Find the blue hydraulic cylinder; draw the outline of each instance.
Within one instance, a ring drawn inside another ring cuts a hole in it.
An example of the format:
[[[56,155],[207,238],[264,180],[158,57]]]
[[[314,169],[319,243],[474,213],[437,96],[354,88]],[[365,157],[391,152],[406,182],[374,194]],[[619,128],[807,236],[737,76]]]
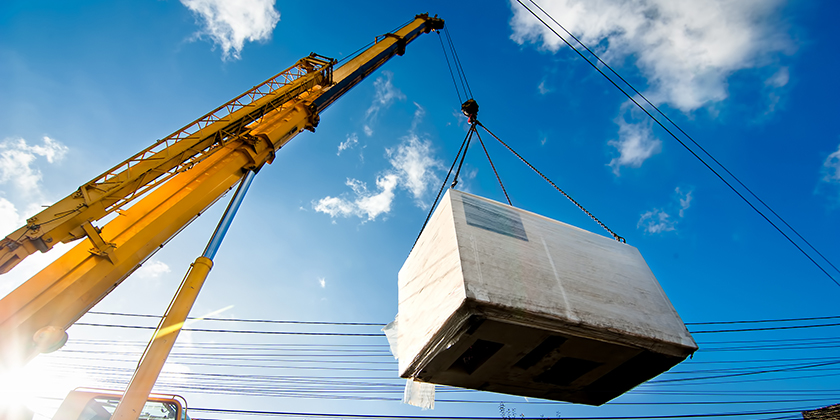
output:
[[[255,175],[255,171],[248,171],[243,177],[234,195],[228,205],[222,218],[216,228],[202,256],[212,260],[215,256],[221,244],[221,243],[229,228]]]

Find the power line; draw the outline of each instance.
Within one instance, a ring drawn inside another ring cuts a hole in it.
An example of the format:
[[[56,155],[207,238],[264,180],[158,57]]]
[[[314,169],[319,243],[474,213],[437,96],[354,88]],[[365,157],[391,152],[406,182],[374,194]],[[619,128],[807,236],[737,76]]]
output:
[[[795,322],[817,320],[840,319],[840,316],[824,316],[820,317],[789,318],[761,320],[749,320],[727,321],[694,322],[686,322],[685,325],[712,325],[735,324],[760,323],[777,322]]]
[[[284,335],[319,336],[340,336],[363,337],[383,337],[384,333],[378,333],[374,334],[368,333],[348,333],[326,332],[304,332],[282,331],[267,331],[245,330],[205,329],[193,328],[182,328],[181,331],[220,333],[249,334]],[[141,326],[93,323],[76,322],[74,325],[115,328],[140,329],[153,330],[157,327],[149,326]]]
[[[323,413],[288,412],[274,411],[240,410],[209,408],[189,408],[191,412],[195,411],[213,413],[255,415],[304,417],[311,418],[350,418],[373,419],[392,419],[399,420],[403,419],[430,420],[498,420],[498,417],[472,417],[450,416],[415,416],[393,415],[353,414]],[[614,417],[610,416],[598,417],[572,417],[562,416],[566,420],[608,420],[631,419],[665,419],[739,416],[777,414],[790,414],[799,413],[802,409],[797,410],[775,410],[698,414],[661,415],[641,416],[626,416]],[[521,420],[545,420],[541,418],[532,418],[522,417]]]
[[[307,321],[279,320],[254,319],[219,318],[203,317],[189,317],[186,319],[195,320],[217,321],[228,322],[266,323],[283,324],[319,325],[361,326],[385,327],[386,323],[346,322]],[[161,319],[160,315],[138,314],[134,314],[114,312],[107,312],[91,311],[87,314],[98,315],[120,316],[131,317],[154,318]]]
[[[808,325],[786,326],[768,327],[750,328],[719,330],[691,331],[691,334],[721,333],[740,332],[770,331],[777,330],[784,330],[801,329],[825,327],[835,327],[840,326],[840,323],[831,323],[829,324],[814,324]]]
[[[517,2],[589,64],[639,108],[671,136],[723,182],[750,207],[762,217],[814,264],[820,270],[840,288],[840,282],[800,246],[766,215],[760,210],[717,171],[713,168],[701,157],[632,96],[605,73],[599,67],[583,54],[549,25],[532,10],[524,4],[522,0],[517,0]],[[676,128],[685,135],[719,166],[741,185],[800,238],[836,271],[840,271],[782,218],[750,190],[709,153],[702,148],[675,123],[671,120],[628,82],[620,76],[617,76],[630,88],[660,114],[664,116]],[[572,37],[615,75],[619,74],[610,67],[573,35]],[[547,16],[551,19],[567,33],[571,34],[547,13],[533,0],[529,0]]]
[[[306,321],[255,319],[207,318],[199,317],[191,317],[187,319],[197,320],[233,322],[282,324],[319,325],[352,326],[368,326],[381,327],[387,324],[382,323],[348,322]],[[383,333],[349,333],[327,332],[281,332],[259,331],[202,329],[183,328],[183,331],[248,333],[257,334],[302,335],[353,336],[379,337]],[[818,328],[840,326],[840,323],[820,323],[816,324],[795,325],[731,329],[711,330],[689,331],[693,334],[744,332],[783,330]],[[685,323],[687,325],[713,325],[759,323],[808,321],[813,320],[819,320],[840,319],[840,316],[790,318],[766,320],[721,321]],[[158,315],[135,314],[112,312],[90,312],[88,314],[130,317],[154,318],[159,319]],[[151,329],[156,328],[149,326],[133,326],[78,322],[75,325],[111,327],[122,328]]]

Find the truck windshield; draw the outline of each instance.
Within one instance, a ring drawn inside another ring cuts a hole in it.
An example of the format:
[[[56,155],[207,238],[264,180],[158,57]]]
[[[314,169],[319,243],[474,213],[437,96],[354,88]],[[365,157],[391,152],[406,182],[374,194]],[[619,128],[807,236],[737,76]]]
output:
[[[109,420],[116,408],[120,400],[114,397],[98,397],[90,400],[80,415],[78,420]],[[147,401],[144,406],[138,420],[177,420],[178,412],[178,408],[177,404],[171,402],[151,401]],[[181,420],[190,420],[184,411]]]

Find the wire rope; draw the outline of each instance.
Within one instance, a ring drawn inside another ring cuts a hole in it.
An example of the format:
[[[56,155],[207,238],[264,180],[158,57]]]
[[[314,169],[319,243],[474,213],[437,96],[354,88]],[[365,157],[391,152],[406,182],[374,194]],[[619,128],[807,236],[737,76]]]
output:
[[[539,175],[553,187],[587,215],[600,226],[611,234],[615,240],[626,243],[625,239],[617,234],[609,228],[595,216],[587,210],[579,203],[546,176],[503,141],[491,131],[483,124],[477,121],[477,125],[483,128],[493,137],[498,141],[508,150]]]

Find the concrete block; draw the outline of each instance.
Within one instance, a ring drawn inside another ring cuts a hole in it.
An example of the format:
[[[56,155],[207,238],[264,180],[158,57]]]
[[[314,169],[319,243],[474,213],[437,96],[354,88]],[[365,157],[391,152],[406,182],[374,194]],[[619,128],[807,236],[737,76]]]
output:
[[[399,273],[398,351],[400,376],[426,382],[533,397],[595,405],[603,404],[678,364],[698,348],[638,250],[626,244],[542,216],[456,190],[449,189]]]

